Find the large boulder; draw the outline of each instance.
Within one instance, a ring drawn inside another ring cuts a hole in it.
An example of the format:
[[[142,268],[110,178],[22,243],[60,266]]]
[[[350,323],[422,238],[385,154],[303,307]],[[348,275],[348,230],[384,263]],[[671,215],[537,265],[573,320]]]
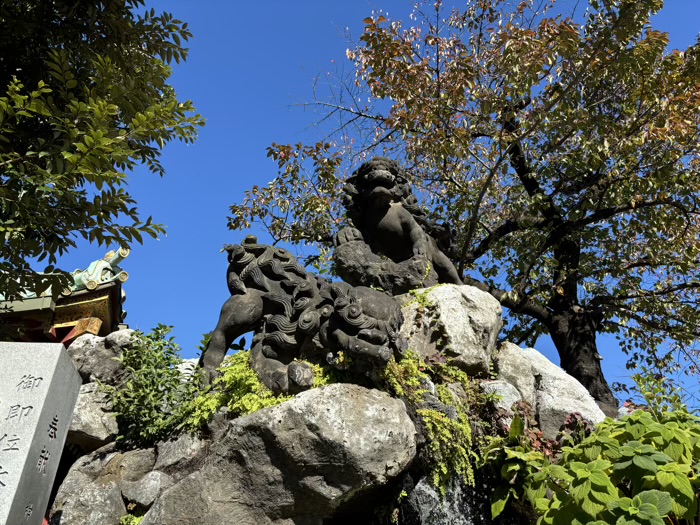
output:
[[[347,384],[335,384],[302,393],[286,403],[231,421],[221,433],[213,438],[202,466],[163,493],[145,517],[141,525],[210,525],[228,523],[320,524],[336,510],[353,499],[382,486],[405,470],[416,454],[415,429],[402,402],[378,391]]]
[[[404,322],[401,329],[401,334],[408,342],[408,349],[426,358],[438,354],[448,357],[451,363],[471,374],[484,376],[488,373],[496,341],[502,326],[502,310],[498,301],[490,295],[474,287],[465,285],[440,285],[433,288],[418,290],[398,298],[403,304]]]
[[[578,412],[595,424],[602,422],[606,417],[594,399],[583,385],[536,350],[531,348],[523,350],[523,352],[531,364],[533,374],[536,380],[537,400],[537,419],[544,436],[550,438],[554,438],[567,415],[573,412]]]
[[[219,416],[210,427],[211,438],[205,439],[185,435],[174,441],[158,444],[155,449],[120,452],[109,445],[81,459],[73,467],[59,490],[52,512],[52,525],[100,525],[117,522],[127,507],[146,511],[142,525],[219,525],[223,523],[292,524],[321,525],[326,518],[351,506],[360,498],[370,498],[407,469],[416,455],[416,431],[403,402],[379,391],[348,384],[335,384],[305,392],[282,404],[241,418],[225,421]],[[102,486],[104,500],[99,499]]]
[[[118,360],[122,353],[122,349],[134,343],[133,330],[126,329],[114,332],[105,337],[101,337],[90,334],[85,334],[77,338],[67,349],[84,383],[92,382],[98,380],[106,384],[114,385],[118,382],[123,372],[121,364]]]
[[[106,398],[106,394],[100,391],[99,386],[95,383],[88,383],[81,386],[67,437],[67,442],[78,446],[85,453],[91,452],[114,440],[119,432],[115,413],[111,411],[111,405]]]
[[[118,523],[119,519],[127,513],[126,500],[122,487],[124,483],[139,481],[151,471],[156,460],[153,449],[119,452],[110,444],[80,459],[73,465],[58,491],[51,512],[51,525],[100,525]]]
[[[529,359],[524,353],[523,349],[516,345],[505,341],[494,355],[494,365],[498,380],[503,380],[514,386],[520,394],[523,400],[530,404],[534,409],[537,401],[535,377],[532,371],[532,366]]]

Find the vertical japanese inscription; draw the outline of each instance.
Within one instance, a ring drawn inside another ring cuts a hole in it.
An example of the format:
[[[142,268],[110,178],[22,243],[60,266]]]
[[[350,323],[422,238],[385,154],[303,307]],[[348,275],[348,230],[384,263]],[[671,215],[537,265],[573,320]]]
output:
[[[71,419],[81,381],[70,358],[61,344],[0,343],[0,362],[4,363],[0,370],[0,525],[41,525],[67,432],[67,424]]]

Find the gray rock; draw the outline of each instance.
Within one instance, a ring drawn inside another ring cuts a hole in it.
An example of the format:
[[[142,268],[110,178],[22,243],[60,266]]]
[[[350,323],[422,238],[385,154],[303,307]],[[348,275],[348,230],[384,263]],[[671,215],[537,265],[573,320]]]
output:
[[[54,512],[50,520],[51,525],[95,525],[116,524],[127,512],[117,483],[113,481],[108,481],[100,484],[88,484],[84,486]]]
[[[566,416],[573,412],[578,412],[597,425],[605,419],[605,415],[583,385],[559,367],[555,365],[535,349],[527,349],[522,351],[524,356],[528,359],[536,380],[536,393],[537,397],[536,406],[537,421],[544,436],[550,439],[556,436]]]
[[[485,498],[488,491],[465,485],[458,480],[454,479],[448,485],[443,496],[427,478],[423,478],[417,484],[401,507],[401,518],[400,523],[409,523],[413,525],[472,525],[482,522],[474,517],[483,514],[483,509]]]
[[[154,449],[137,449],[121,453],[112,459],[105,469],[107,473],[116,475],[120,480],[129,481],[136,481],[140,479],[153,469],[155,462],[155,453]],[[106,473],[103,470],[102,476]]]
[[[174,480],[168,475],[158,471],[152,471],[143,476],[139,481],[125,481],[121,483],[121,488],[122,496],[131,503],[147,508],[152,505],[160,493],[174,484]]]
[[[115,413],[111,411],[111,406],[104,392],[99,391],[99,386],[95,383],[82,384],[68,433],[67,442],[78,446],[86,453],[91,452],[114,440],[118,433],[118,429]]]
[[[185,434],[175,440],[158,443],[156,448],[157,452],[157,457],[154,469],[166,472],[171,475],[174,479],[178,480],[189,472],[192,466],[200,463],[205,454],[209,443],[193,435]]]
[[[286,403],[231,421],[224,431],[214,436],[201,467],[164,492],[146,515],[142,525],[210,525],[228,523],[318,524],[340,506],[383,485],[406,469],[416,455],[415,428],[407,414],[403,403],[381,392],[347,384],[335,384],[302,393]]]
[[[109,334],[105,338],[105,344],[107,348],[123,348],[131,344],[134,330],[128,329],[124,329],[122,330],[118,330]]]
[[[480,385],[483,392],[488,395],[493,395],[497,397],[494,402],[494,406],[498,409],[509,412],[512,412],[513,403],[523,400],[518,390],[511,384],[503,380],[492,380],[490,381],[483,381]]]
[[[437,354],[442,354],[450,358],[451,363],[472,374],[481,375],[488,373],[496,340],[502,326],[501,309],[499,302],[490,295],[471,286],[441,285],[428,289],[418,290],[413,293],[398,298],[403,304],[404,323],[401,329],[401,334],[408,342],[408,348],[424,357]]]
[[[521,395],[523,400],[530,404],[534,409],[537,401],[536,392],[535,376],[530,361],[524,353],[524,350],[516,345],[509,342],[503,342],[494,356],[494,363],[498,379],[506,381],[515,387]]]
[[[51,510],[51,525],[81,525],[116,522],[126,512],[120,492],[113,480],[106,485],[101,495],[95,482],[108,464],[119,454],[111,450],[114,445],[109,445],[101,449],[79,459],[71,468],[58,491]]]
[[[155,455],[153,449],[136,450],[125,452],[116,452],[112,443],[80,459],[73,465],[58,491],[51,512],[51,525],[100,525],[116,523],[127,512],[122,495],[122,486],[134,487],[127,483],[141,480],[154,467]]]
[[[90,334],[85,334],[77,338],[68,348],[68,352],[85,383],[98,380],[104,383],[113,385],[117,383],[123,372],[120,364],[116,358],[120,356],[124,347],[132,343],[133,330],[126,329],[115,332],[104,338]]]

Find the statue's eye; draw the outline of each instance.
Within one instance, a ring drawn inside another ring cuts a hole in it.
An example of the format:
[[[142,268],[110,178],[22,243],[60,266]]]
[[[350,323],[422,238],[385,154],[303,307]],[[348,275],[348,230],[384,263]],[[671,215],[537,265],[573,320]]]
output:
[[[405,184],[408,182],[407,179],[399,175],[398,174],[395,178],[395,182],[398,184]]]

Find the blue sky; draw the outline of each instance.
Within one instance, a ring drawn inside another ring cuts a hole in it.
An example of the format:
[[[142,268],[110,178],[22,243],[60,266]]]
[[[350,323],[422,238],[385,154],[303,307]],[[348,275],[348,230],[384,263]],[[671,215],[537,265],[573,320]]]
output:
[[[157,241],[146,238],[144,246],[135,246],[122,268],[131,274],[125,288],[127,295],[126,307],[130,327],[147,331],[159,323],[171,325],[185,357],[194,357],[202,334],[214,329],[220,307],[228,296],[225,280],[226,256],[219,251],[224,244],[241,242],[246,233],[229,231],[225,225],[231,203],[240,202],[244,191],[255,184],[264,185],[276,176],[276,165],[266,157],[266,147],[273,143],[311,142],[317,134],[311,126],[317,116],[294,105],[312,99],[312,78],[346,64],[345,51],[350,44],[345,36],[346,28],[355,39],[361,34],[364,18],[380,7],[391,16],[406,20],[412,4],[409,0],[378,1],[260,0],[253,2],[238,0],[161,0],[148,2],[149,7],[170,12],[188,24],[193,34],[188,62],[175,66],[172,81],[181,99],[191,99],[207,121],[195,145],[169,144],[161,156],[167,173],[162,179],[141,169],[131,174],[129,188],[144,218],[152,214],[155,221],[167,225],[168,235]],[[672,47],[684,48],[693,43],[700,29],[700,0],[667,0],[665,8],[655,19],[654,26],[670,33]],[[625,375],[623,360],[617,356],[615,339],[600,340],[607,380],[618,381]],[[61,260],[61,268],[68,271],[85,267],[93,260],[101,258],[107,250],[93,246],[83,246]],[[550,343],[543,342],[537,346],[558,364],[558,359]]]

